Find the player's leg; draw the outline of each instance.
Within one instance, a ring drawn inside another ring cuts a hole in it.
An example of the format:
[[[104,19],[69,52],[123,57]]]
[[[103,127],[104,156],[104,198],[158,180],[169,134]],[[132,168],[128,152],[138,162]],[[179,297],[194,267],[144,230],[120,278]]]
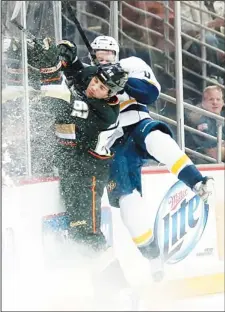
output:
[[[132,141],[135,144],[130,144],[130,148],[128,149],[127,158],[128,163],[130,180],[132,180],[133,192],[127,195],[120,198],[120,208],[123,215],[123,220],[131,234],[132,238],[142,255],[151,261],[151,266],[152,276],[155,281],[161,280],[163,277],[163,263],[156,237],[156,233],[153,232],[154,222],[151,213],[151,207],[147,206],[147,205],[142,196],[141,169],[144,162],[144,157],[149,157],[146,153],[139,149],[139,146],[137,146],[136,142]]]
[[[103,250],[107,249],[109,245],[106,241],[105,237],[101,230],[101,201],[104,191],[104,189],[108,181],[110,164],[112,161],[112,159],[106,159],[102,160],[98,159],[94,159],[92,164],[92,168],[94,168],[94,169],[92,173],[92,193],[91,197],[92,205],[92,216],[95,220],[95,231],[98,236],[98,240],[96,241],[96,245],[95,249],[97,250],[101,249]]]
[[[127,192],[119,193],[119,204],[121,215],[123,222],[128,229],[130,233],[133,240],[137,247],[145,246],[153,239],[152,234],[151,225],[148,218],[146,218],[148,207],[146,207],[145,203],[142,197],[141,169],[144,162],[143,158],[138,149],[136,144],[130,136],[126,142],[126,147],[124,155],[125,156],[127,169],[126,175],[126,179],[120,189],[127,190]],[[123,168],[119,168],[120,175],[123,175]],[[129,185],[129,188],[126,186]]]
[[[139,150],[132,137],[123,140],[122,144],[117,144],[114,146],[115,156],[110,172],[110,177],[107,189],[108,193],[109,201],[112,206],[120,208],[121,217],[124,224],[128,230],[134,243],[144,256],[150,259],[155,259],[159,257],[160,251],[158,246],[153,239],[152,225],[148,216],[148,208],[142,197],[141,170],[144,160]],[[158,266],[157,270],[153,269],[153,276],[155,279],[156,272],[160,271]],[[162,272],[162,264],[161,266],[160,272]]]
[[[104,236],[100,230],[100,222],[101,218],[100,213],[100,202],[104,186],[106,182],[108,174],[108,168],[101,167],[101,175],[104,177],[101,185],[101,181],[98,170],[99,165],[94,161],[92,156],[88,156],[87,158],[77,159],[71,159],[69,169],[59,170],[61,190],[62,196],[64,200],[69,222],[69,227],[68,229],[70,238],[83,245],[84,245],[93,250],[101,249],[105,242]]]
[[[111,165],[109,181],[107,187],[109,202],[111,206],[120,208],[121,217],[123,222],[127,228],[134,242],[139,246],[143,246],[152,240],[152,233],[151,226],[146,217],[146,208],[141,195],[141,168],[143,164],[143,160],[140,156],[136,148],[136,145],[131,136],[129,137],[114,145],[115,156]]]
[[[162,122],[154,121],[150,119],[146,119],[138,123],[138,124],[134,129],[131,134],[134,140],[138,146],[143,152],[143,154],[148,154],[148,157],[152,158],[166,165],[168,169],[182,181],[192,189],[195,189],[195,185],[198,183],[202,183],[202,189],[203,195],[198,192],[200,196],[204,197],[205,194],[206,198],[209,191],[207,188],[207,178],[205,182],[203,177],[199,171],[192,162],[189,158],[179,147],[173,138],[170,130],[168,126]],[[152,262],[156,268],[161,266],[159,261],[155,258],[156,261]],[[146,250],[143,249],[147,255],[152,253],[147,246]],[[151,245],[153,246],[157,246],[154,239]]]
[[[126,178],[124,182],[118,184],[118,188],[111,192],[108,190],[111,203],[116,200],[119,201],[122,219],[130,234],[134,242],[144,257],[148,258],[151,262],[152,275],[155,280],[161,280],[163,276],[163,262],[160,254],[160,250],[155,236],[152,229],[155,227],[150,222],[150,218],[148,218],[149,213],[148,208],[142,197],[141,180],[141,166],[142,168],[144,158],[151,158],[146,148],[143,148],[141,144],[144,140],[143,133],[141,130],[145,129],[146,124],[153,121],[151,119],[140,122],[133,130],[123,146],[119,146],[117,149],[124,150],[124,157],[126,160],[126,172],[122,166],[123,163],[119,154],[118,161],[115,163],[117,167],[112,168],[112,174],[116,175],[116,171],[118,173],[114,181],[119,181],[124,180],[124,172]],[[161,127],[170,134],[169,128],[165,126],[165,129]],[[159,125],[156,122],[154,126]],[[121,179],[121,174],[123,178]]]
[[[203,181],[203,177],[199,171],[186,154],[180,148],[176,142],[172,137],[172,134],[168,126],[162,122],[154,121],[150,119],[146,119],[139,123],[132,133],[132,135],[135,141],[143,151],[148,153],[149,157],[151,157],[159,162],[165,164],[170,171],[175,175],[188,186],[192,189],[198,182]]]
[[[101,309],[105,308],[107,310],[109,306],[113,311],[113,309],[117,310],[121,302],[119,302],[120,298],[120,294],[122,290],[129,288],[129,285],[125,277],[122,269],[118,260],[114,258],[113,260],[102,266],[101,270],[99,270],[93,274],[93,280],[94,288],[96,291],[95,295],[95,299],[98,304],[101,308]]]

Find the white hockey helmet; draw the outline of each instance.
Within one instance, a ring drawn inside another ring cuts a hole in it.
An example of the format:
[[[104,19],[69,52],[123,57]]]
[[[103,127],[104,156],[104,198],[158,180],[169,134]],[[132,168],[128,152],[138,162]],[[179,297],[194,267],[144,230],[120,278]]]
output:
[[[111,51],[115,52],[115,62],[118,62],[119,60],[119,46],[117,42],[113,37],[107,36],[99,36],[94,39],[94,40],[91,44],[92,49],[96,51],[97,50],[104,50]]]

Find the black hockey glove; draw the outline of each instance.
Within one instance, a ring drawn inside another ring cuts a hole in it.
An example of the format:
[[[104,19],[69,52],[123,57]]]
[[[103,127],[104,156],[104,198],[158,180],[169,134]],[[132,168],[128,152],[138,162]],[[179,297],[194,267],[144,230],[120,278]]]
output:
[[[62,80],[61,71],[61,63],[59,59],[58,52],[56,45],[52,43],[51,39],[50,38],[46,38],[43,40],[39,40],[39,44],[34,44],[33,49],[28,49],[28,63],[33,67],[39,70],[40,72],[41,85],[52,84],[61,84]]]
[[[77,47],[75,43],[67,40],[61,40],[57,46],[57,48],[58,54],[62,62],[65,67],[69,66],[77,60]]]
[[[78,59],[77,54],[77,48],[75,43],[67,40],[61,40],[57,47],[59,57],[61,61],[62,67],[63,72],[67,79],[67,83],[69,87],[70,87],[75,84],[75,77],[80,70],[84,67],[80,60]]]

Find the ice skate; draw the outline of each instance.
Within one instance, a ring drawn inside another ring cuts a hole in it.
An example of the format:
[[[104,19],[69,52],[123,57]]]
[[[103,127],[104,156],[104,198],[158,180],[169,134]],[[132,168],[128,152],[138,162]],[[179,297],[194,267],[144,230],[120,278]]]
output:
[[[156,282],[161,282],[163,280],[164,276],[164,263],[162,258],[159,254],[159,256],[150,260],[151,273],[153,281]]]

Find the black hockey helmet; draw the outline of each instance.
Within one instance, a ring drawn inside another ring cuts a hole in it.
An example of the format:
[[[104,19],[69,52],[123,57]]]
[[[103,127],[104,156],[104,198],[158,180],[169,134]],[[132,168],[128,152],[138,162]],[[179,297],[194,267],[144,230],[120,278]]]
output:
[[[97,75],[98,69],[98,67],[96,66],[88,66],[90,65],[86,66],[82,69],[75,73],[74,74],[73,79],[73,83],[76,89],[81,92],[85,92],[92,78]]]
[[[79,71],[74,77],[73,83],[77,89],[84,92],[88,86],[91,80],[94,76],[98,77],[102,83],[103,83],[110,89],[109,94],[109,98],[115,95],[119,92],[123,90],[128,78],[127,72],[125,72],[122,68],[119,63],[115,63],[117,64],[107,64],[96,66],[88,66]]]
[[[98,68],[97,77],[110,89],[109,93],[109,97],[111,97],[115,95],[119,92],[123,90],[128,79],[128,74],[122,68],[119,63],[115,63],[117,64],[106,64],[98,66]]]

